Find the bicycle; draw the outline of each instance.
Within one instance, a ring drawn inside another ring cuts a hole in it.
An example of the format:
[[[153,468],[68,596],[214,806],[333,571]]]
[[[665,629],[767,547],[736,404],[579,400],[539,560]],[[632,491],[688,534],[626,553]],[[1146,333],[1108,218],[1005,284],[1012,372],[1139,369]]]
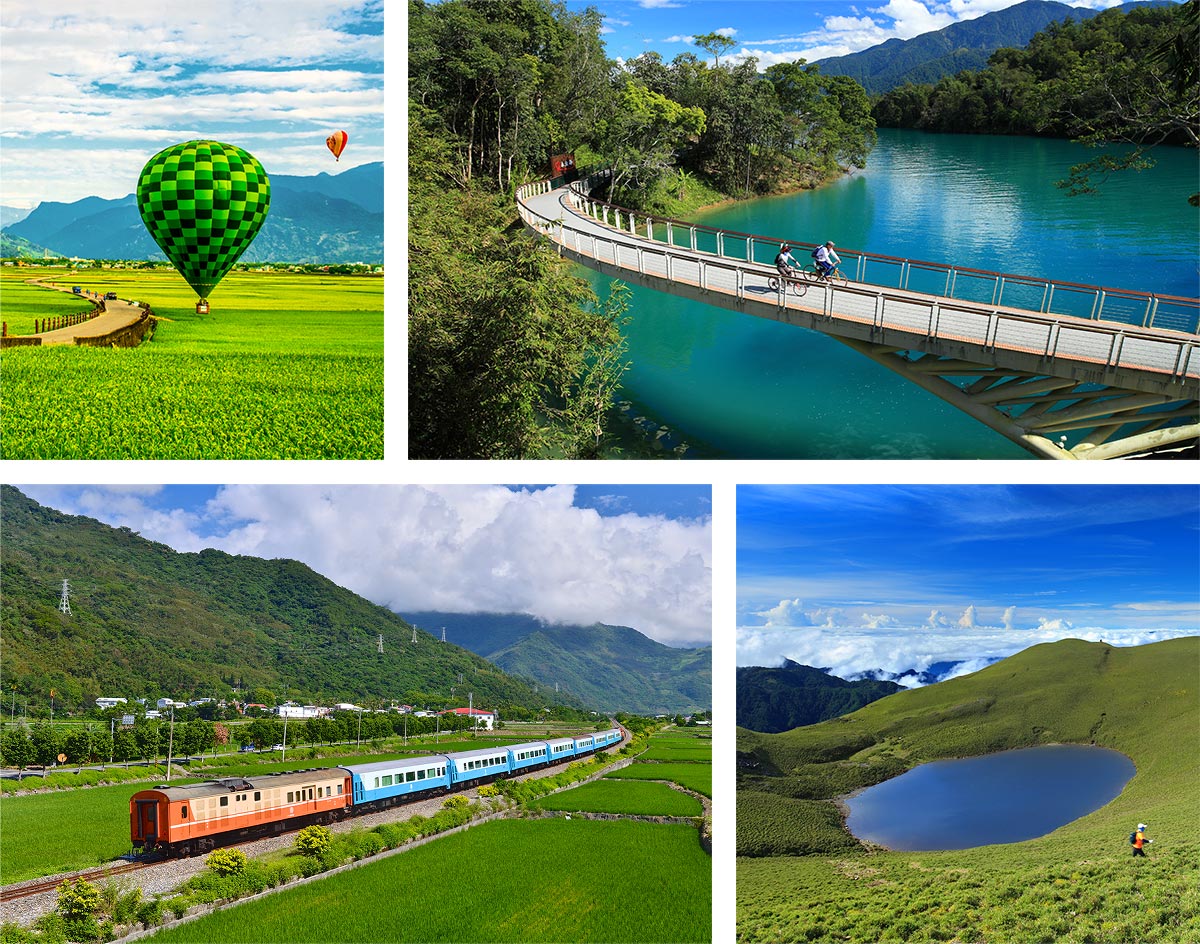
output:
[[[823,281],[831,283],[838,286],[843,286],[847,285],[849,280],[840,272],[840,266],[835,267],[828,275],[822,273],[815,263],[804,266],[803,273],[806,278],[812,281]]]
[[[802,296],[806,293],[808,285],[806,281],[802,278],[792,277],[785,280],[795,296]],[[773,275],[768,280],[768,284],[771,289],[777,292],[780,290],[780,275]],[[797,271],[797,275],[803,275],[797,270],[792,271]]]

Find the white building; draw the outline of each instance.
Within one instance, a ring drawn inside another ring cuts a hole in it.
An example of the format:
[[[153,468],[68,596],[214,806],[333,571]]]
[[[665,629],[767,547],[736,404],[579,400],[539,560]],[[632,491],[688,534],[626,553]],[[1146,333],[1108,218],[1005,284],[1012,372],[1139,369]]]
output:
[[[493,728],[496,717],[495,713],[471,708],[456,708],[441,713],[462,716],[471,716],[473,719],[472,727],[476,729],[481,728],[491,731]]]
[[[294,718],[307,719],[320,717],[327,713],[326,709],[321,708],[314,706],[303,706],[292,704],[284,704],[276,707],[273,711],[279,718]]]
[[[106,710],[114,707],[120,704],[126,704],[128,699],[121,697],[101,697],[96,699],[96,706],[102,710]]]
[[[177,701],[167,698],[160,698],[157,702],[157,708],[161,711],[165,709],[168,710],[175,708],[181,709],[187,707],[186,703]]]

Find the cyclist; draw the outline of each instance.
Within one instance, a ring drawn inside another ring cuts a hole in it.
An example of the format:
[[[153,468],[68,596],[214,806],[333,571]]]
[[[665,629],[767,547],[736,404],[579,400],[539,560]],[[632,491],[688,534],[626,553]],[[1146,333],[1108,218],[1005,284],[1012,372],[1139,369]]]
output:
[[[798,274],[799,265],[790,252],[791,246],[785,242],[781,247],[780,251],[775,258],[775,264],[780,274],[783,279],[795,279]]]
[[[841,262],[834,249],[834,242],[828,240],[825,244],[818,246],[813,255],[814,259],[822,277],[828,278]]]

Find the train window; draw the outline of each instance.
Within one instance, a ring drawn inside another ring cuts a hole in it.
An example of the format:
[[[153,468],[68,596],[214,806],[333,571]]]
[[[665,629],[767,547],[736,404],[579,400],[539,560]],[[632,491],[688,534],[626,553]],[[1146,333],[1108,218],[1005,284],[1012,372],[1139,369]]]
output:
[[[344,788],[342,783],[338,783],[337,791],[338,795],[342,795],[343,793],[343,788]]]
[[[185,803],[181,808],[181,815],[182,819],[186,820],[188,816],[188,808]]]
[[[219,798],[220,807],[224,807],[228,806],[228,796],[223,796]]]
[[[294,795],[292,791],[287,792],[287,798],[286,802],[291,803],[293,802],[293,797]]]
[[[382,779],[382,786],[389,786],[393,785],[393,775],[385,775]]]
[[[254,794],[254,801],[258,803],[261,799],[261,792],[257,790]]]
[[[327,797],[332,795],[332,787],[330,786],[326,786],[325,790],[325,794]]]
[[[415,772],[410,770],[406,772],[405,777],[406,782],[412,782],[416,780]]]
[[[377,790],[380,786],[380,778],[376,776],[374,785]]]
[[[313,788],[311,787],[307,789],[307,800],[313,800]]]
[[[426,776],[426,771],[422,769],[417,771],[417,780],[424,780]]]

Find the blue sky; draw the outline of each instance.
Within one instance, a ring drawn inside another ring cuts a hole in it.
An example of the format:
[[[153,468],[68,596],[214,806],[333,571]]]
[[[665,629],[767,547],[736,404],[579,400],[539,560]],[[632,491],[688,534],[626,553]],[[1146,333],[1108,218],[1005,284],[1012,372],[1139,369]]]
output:
[[[737,558],[738,662],[743,665],[778,664],[782,658],[852,672],[875,668],[898,671],[948,659],[976,659],[1006,655],[1036,643],[1072,637],[1129,645],[1200,632],[1200,486],[855,485],[851,486],[743,487],[738,488]]]
[[[211,547],[235,554],[301,560],[323,575],[375,602],[399,611],[524,612],[552,622],[625,624],[667,645],[707,645],[711,640],[712,575],[711,492],[708,486],[615,485],[593,486],[338,485],[286,486],[240,485],[33,486],[17,486],[36,501],[68,513],[92,517],[187,553]]]
[[[91,195],[117,199],[134,191],[139,172],[149,158],[168,145],[195,138],[211,138],[246,148],[272,173],[307,175],[336,172],[383,158],[383,0],[206,0],[202,3],[125,0],[113,4],[4,0],[0,34],[3,105],[0,129],[0,205],[28,208],[44,200],[69,202]],[[338,164],[325,147],[326,136],[339,128],[348,131],[349,143]]]
[[[863,50],[894,38],[906,39],[1013,5],[1021,0],[887,0],[883,2],[842,2],[838,0],[591,0],[568,0],[568,7],[579,10],[593,4],[605,16],[605,43],[610,58],[630,59],[653,49],[669,62],[679,53],[692,52],[703,58],[709,55],[690,42],[693,35],[719,32],[736,42],[728,54],[732,57],[756,56],[761,67],[802,58],[810,62]],[[1122,0],[1066,0],[1070,5],[1102,10],[1119,4]]]

